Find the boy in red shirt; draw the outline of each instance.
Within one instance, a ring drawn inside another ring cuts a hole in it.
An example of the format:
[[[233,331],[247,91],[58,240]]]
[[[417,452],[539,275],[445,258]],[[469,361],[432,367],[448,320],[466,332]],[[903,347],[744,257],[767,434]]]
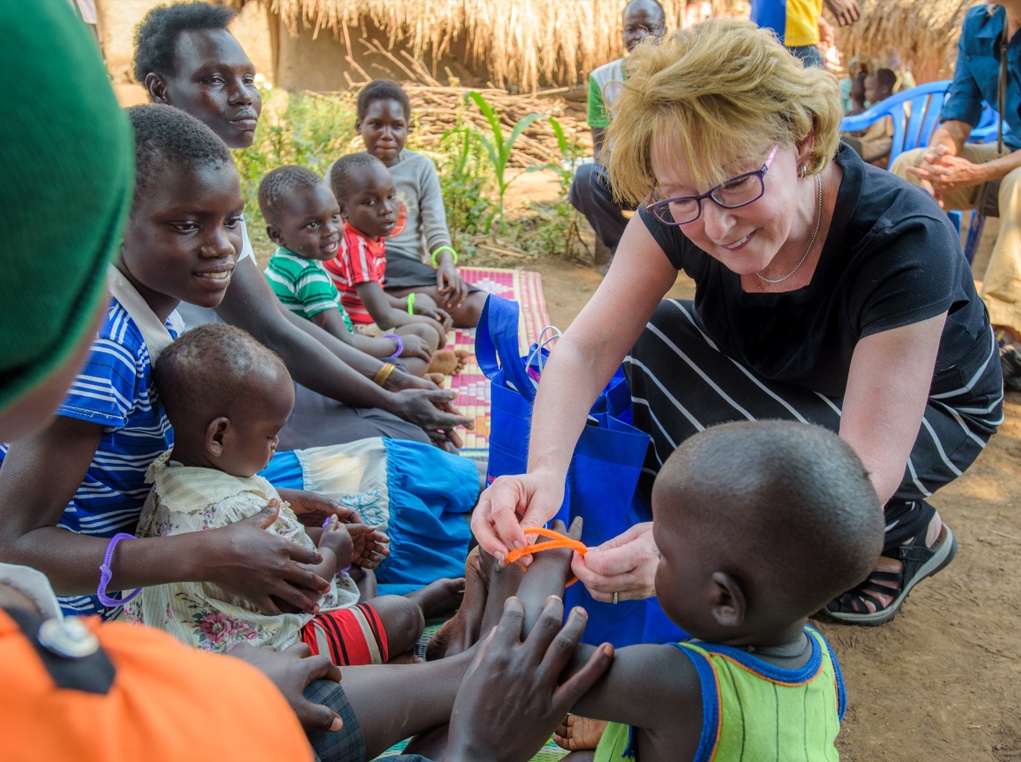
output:
[[[345,155],[336,161],[330,171],[330,184],[344,220],[344,230],[337,256],[324,264],[341,295],[341,302],[354,324],[364,326],[372,325],[387,330],[414,322],[425,322],[437,331],[441,348],[446,342],[446,332],[452,325],[451,316],[425,294],[412,292],[405,298],[392,297],[383,290],[386,266],[384,238],[393,233],[398,221],[399,203],[394,182],[385,165],[378,159],[366,153]]]

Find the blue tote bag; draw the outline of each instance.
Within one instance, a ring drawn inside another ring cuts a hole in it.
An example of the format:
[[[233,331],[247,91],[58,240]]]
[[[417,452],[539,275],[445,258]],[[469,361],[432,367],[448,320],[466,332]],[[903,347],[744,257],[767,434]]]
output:
[[[565,484],[565,501],[556,517],[568,522],[579,515],[584,518],[583,543],[594,547],[626,531],[633,524],[651,520],[651,510],[636,488],[649,443],[649,435],[631,425],[630,392],[620,368],[594,404],[574,452]],[[498,476],[525,473],[534,398],[548,350],[542,345],[532,345],[529,355],[521,358],[518,347],[518,303],[492,295],[487,299],[476,333],[476,356],[481,369],[491,381],[491,409],[490,448],[487,480],[490,484]],[[595,644],[608,641],[618,647],[638,643],[660,643],[683,639],[686,634],[666,617],[655,598],[611,604],[595,601],[581,583],[566,590],[565,606],[581,605],[590,613],[584,641]]]

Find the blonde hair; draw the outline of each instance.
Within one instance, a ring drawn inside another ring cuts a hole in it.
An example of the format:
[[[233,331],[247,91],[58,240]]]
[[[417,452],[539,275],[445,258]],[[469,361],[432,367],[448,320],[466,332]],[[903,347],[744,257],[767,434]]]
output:
[[[612,146],[608,170],[614,193],[633,203],[644,202],[656,182],[652,159],[654,142],[667,135],[686,162],[692,179],[700,187],[712,187],[726,180],[739,157],[758,154],[777,142],[784,146],[798,144],[814,131],[814,143],[807,172],[820,173],[837,151],[842,114],[837,78],[821,69],[806,68],[780,44],[772,33],[740,19],[714,18],[678,31],[655,44],[640,44],[627,60],[627,78],[613,107],[608,136]]]

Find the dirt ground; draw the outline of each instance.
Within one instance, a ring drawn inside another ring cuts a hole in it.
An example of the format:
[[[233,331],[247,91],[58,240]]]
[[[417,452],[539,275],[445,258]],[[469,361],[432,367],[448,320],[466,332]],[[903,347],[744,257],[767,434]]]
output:
[[[980,762],[1021,760],[1021,484],[1021,393],[1010,393],[1005,404],[1005,423],[976,463],[960,479],[938,492],[931,501],[958,537],[959,551],[955,561],[937,576],[920,584],[910,595],[894,622],[879,628],[848,627],[814,621],[838,652],[849,696],[849,707],[838,743],[842,758],[851,762],[937,760]],[[520,266],[540,272],[552,322],[565,329],[598,286],[602,276],[595,267],[549,258],[519,262]],[[670,295],[686,298],[693,296],[693,285],[682,275]]]

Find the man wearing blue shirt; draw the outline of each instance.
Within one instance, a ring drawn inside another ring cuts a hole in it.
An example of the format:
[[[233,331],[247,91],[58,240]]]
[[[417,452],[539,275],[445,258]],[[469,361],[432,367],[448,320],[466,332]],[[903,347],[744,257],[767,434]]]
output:
[[[989,310],[991,321],[1001,342],[1006,387],[1021,388],[1021,258],[1021,85],[1018,78],[1021,71],[1021,0],[1005,0],[1001,3],[976,6],[967,12],[958,46],[958,56],[949,95],[941,113],[941,122],[927,147],[903,153],[893,164],[891,171],[924,187],[947,209],[974,209],[981,184],[1003,178],[999,192],[1000,232],[989,258],[976,259],[972,270],[982,281],[981,294]],[[1000,62],[999,43],[1006,24],[1008,41],[1005,104],[1003,116],[1006,155],[997,157],[995,143],[967,144],[971,129],[978,124],[984,101],[996,105]]]

